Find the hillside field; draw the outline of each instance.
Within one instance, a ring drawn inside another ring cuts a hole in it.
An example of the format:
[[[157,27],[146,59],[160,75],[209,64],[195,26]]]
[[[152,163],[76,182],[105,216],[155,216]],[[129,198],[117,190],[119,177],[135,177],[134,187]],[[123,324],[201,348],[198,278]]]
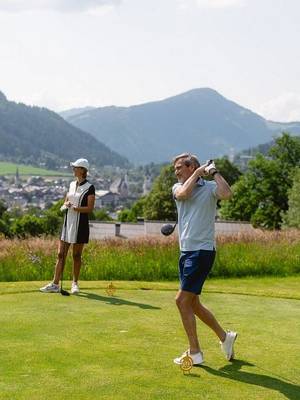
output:
[[[17,168],[18,168],[20,177],[21,176],[68,176],[71,174],[69,173],[65,173],[57,171],[40,168],[28,165],[12,163],[10,162],[0,161],[0,176],[15,175],[16,173]]]

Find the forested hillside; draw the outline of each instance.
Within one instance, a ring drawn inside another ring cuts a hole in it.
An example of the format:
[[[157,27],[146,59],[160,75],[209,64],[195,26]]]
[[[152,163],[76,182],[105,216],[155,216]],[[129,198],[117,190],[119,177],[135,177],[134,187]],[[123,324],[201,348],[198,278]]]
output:
[[[121,156],[107,147],[90,134],[83,131],[71,125],[57,114],[45,108],[33,107],[7,100],[4,94],[0,91],[0,154],[1,160],[20,162],[36,165],[43,163],[49,168],[54,168],[80,157],[85,157],[89,159],[92,164],[99,166],[107,165],[122,166],[128,165],[126,158]]]

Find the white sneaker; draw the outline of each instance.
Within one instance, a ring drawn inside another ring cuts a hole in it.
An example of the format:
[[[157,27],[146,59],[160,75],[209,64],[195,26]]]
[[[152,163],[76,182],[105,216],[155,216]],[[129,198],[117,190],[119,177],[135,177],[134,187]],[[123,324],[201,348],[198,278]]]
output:
[[[77,283],[73,282],[71,288],[71,294],[76,294],[80,292],[79,287]]]
[[[227,333],[226,331],[226,337],[224,342],[221,342],[220,340],[221,349],[225,355],[225,356],[228,361],[233,359],[234,357],[234,343],[237,337],[237,333],[232,331],[228,331]]]
[[[52,282],[43,287],[39,289],[41,292],[48,293],[59,293],[60,291],[59,285]]]
[[[174,359],[174,363],[179,365],[182,363],[182,359],[186,356],[186,353],[188,353],[188,356],[192,358],[193,362],[193,365],[199,365],[203,363],[204,361],[203,353],[199,352],[194,354],[190,354],[190,352],[191,351],[187,350],[181,356]]]

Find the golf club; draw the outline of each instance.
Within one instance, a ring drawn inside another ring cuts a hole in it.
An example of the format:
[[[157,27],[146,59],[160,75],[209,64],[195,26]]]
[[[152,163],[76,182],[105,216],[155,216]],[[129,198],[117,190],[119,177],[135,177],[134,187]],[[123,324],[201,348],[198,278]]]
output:
[[[63,274],[65,265],[66,253],[66,249],[65,244],[64,242],[63,249],[63,264],[61,274],[61,282],[60,291],[61,295],[66,296],[70,296],[70,293],[67,291],[63,289]]]
[[[208,166],[214,162],[212,159],[206,161],[207,166]]]
[[[162,225],[161,229],[161,233],[165,236],[168,236],[172,234],[175,229],[175,228],[177,224],[177,221],[174,225],[170,224],[166,224]]]
[[[68,291],[64,290],[62,286],[63,280],[63,274],[62,272],[61,282],[61,286],[60,291],[61,295],[66,296],[70,296],[70,293]]]

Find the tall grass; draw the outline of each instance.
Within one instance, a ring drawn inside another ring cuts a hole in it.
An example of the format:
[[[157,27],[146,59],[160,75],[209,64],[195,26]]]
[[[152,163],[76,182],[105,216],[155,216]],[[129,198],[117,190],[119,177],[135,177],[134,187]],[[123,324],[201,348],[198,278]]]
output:
[[[98,241],[92,241],[84,248],[81,280],[141,280],[152,281],[177,279],[177,267],[179,252],[177,238],[144,237],[144,238],[127,240],[114,238]],[[300,231],[296,230],[278,232],[267,232],[257,231],[251,233],[217,237],[217,256],[211,276],[220,277],[235,277],[273,275],[284,276],[300,273]],[[57,240],[46,238],[35,238],[24,240],[0,240],[0,281],[52,280],[56,256]],[[65,268],[65,278],[70,280],[72,267],[71,250]]]
[[[252,233],[218,237],[218,248],[215,266],[212,272],[212,276],[225,277],[260,276],[269,275],[285,276],[300,273],[300,230],[274,231],[272,232],[258,230]]]

